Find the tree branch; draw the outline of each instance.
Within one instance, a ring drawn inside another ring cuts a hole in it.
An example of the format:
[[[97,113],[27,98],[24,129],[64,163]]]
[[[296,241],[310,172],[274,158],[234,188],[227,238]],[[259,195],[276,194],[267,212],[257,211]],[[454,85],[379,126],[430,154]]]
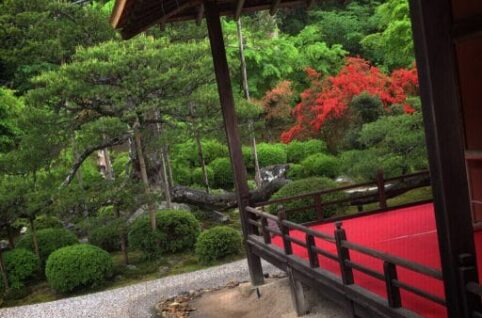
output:
[[[123,135],[115,137],[104,142],[100,144],[88,147],[83,152],[76,160],[71,168],[69,173],[64,181],[59,188],[69,185],[72,181],[76,173],[81,166],[84,161],[95,151],[103,149],[117,145],[119,145],[127,141],[132,134],[128,133]]]

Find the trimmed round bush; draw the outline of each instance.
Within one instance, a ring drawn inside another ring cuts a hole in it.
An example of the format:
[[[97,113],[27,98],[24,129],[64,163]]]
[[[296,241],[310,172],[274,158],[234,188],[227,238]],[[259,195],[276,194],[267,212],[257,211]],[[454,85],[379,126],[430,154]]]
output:
[[[229,152],[227,146],[215,140],[204,140],[201,142],[203,153],[203,157],[206,163],[207,164],[208,164],[218,158],[221,158],[229,156]],[[197,156],[197,152],[196,150],[196,154]]]
[[[194,184],[200,185],[204,185],[204,177],[203,172],[201,167],[197,167],[199,168],[195,168],[192,174],[192,179]],[[210,186],[214,183],[214,172],[211,167],[207,166],[206,167],[206,171],[208,178],[208,182]]]
[[[315,154],[322,153],[326,153],[327,149],[326,143],[321,140],[315,139],[304,141],[298,141],[294,140],[286,146],[287,156],[288,162],[293,163],[298,163],[309,156]]]
[[[7,276],[10,287],[16,289],[23,287],[25,282],[29,279],[34,277],[38,270],[39,261],[35,254],[27,249],[19,248],[14,249],[3,254],[4,263]],[[3,285],[3,280],[0,279],[0,285]]]
[[[316,192],[334,188],[338,185],[333,180],[321,177],[312,177],[295,181],[294,181],[285,185],[272,196],[271,199],[277,199],[289,197],[307,193]],[[288,213],[287,216],[289,220],[298,223],[303,223],[316,220],[318,217],[314,208],[305,211]],[[313,198],[305,198],[307,199],[294,200],[283,204],[284,208],[288,210],[289,209],[299,208],[313,205]],[[344,212],[346,208],[346,204],[340,204],[323,207],[324,218],[332,216],[336,213],[340,213]],[[322,196],[322,201],[330,201],[342,199],[346,197],[344,193],[337,192],[328,194]],[[269,206],[270,213],[277,214],[277,206]]]
[[[196,244],[196,254],[198,257],[200,262],[206,264],[210,263],[216,260],[222,259],[228,256],[235,255],[239,253],[241,246],[241,242],[242,242],[240,233],[234,229],[226,226],[216,226],[201,233]]]
[[[125,225],[123,220],[113,220],[107,224],[100,225],[93,228],[89,231],[88,235],[89,243],[93,245],[97,246],[109,252],[118,251],[122,248],[120,246],[121,234],[125,232]]]
[[[181,185],[191,185],[192,183],[192,176],[190,168],[188,166],[181,164],[177,162],[173,162],[172,171],[173,169],[173,177],[175,182]]]
[[[278,164],[283,164],[287,163],[287,155],[285,145],[281,144],[274,144],[260,143],[257,147],[257,151],[260,168]]]
[[[301,164],[303,168],[303,173],[305,177],[316,176],[321,176],[326,177],[333,178],[337,177],[340,171],[340,161],[336,157],[320,153],[318,154],[311,155],[302,161]]]
[[[39,247],[40,261],[43,266],[51,253],[60,248],[71,245],[77,244],[78,240],[76,236],[71,232],[65,229],[45,229],[37,231],[37,238]],[[32,234],[33,233],[29,232],[21,238],[17,244],[17,248],[24,248],[34,252],[34,248],[33,243]]]
[[[232,187],[234,181],[233,172],[231,168],[231,163],[229,158],[218,158],[213,161],[209,166],[212,170],[214,174],[214,186],[221,187]]]
[[[287,173],[288,178],[295,180],[296,179],[304,178],[304,169],[302,165],[300,164],[290,164],[290,167]]]
[[[103,284],[107,278],[111,277],[113,272],[113,263],[110,254],[98,247],[87,244],[75,244],[77,245],[68,246],[57,250],[50,255],[47,261],[45,273],[50,287],[59,292],[65,293],[70,292],[75,290],[92,288]]]
[[[156,215],[156,220],[157,230],[152,231],[148,216],[139,218],[133,223],[129,232],[129,242],[132,247],[140,249],[149,257],[154,257],[164,253],[174,253],[192,249],[200,232],[200,225],[198,221],[191,212],[182,210],[161,210]]]
[[[36,217],[34,221],[34,224],[37,231],[40,230],[50,228],[63,228],[63,224],[61,220],[58,218],[54,216],[45,215],[41,215],[37,217]]]

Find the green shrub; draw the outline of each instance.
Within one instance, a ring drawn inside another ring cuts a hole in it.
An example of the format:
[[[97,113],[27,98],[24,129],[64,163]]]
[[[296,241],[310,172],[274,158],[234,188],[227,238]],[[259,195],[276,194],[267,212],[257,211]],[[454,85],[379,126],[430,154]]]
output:
[[[109,223],[98,226],[91,228],[88,234],[89,243],[93,245],[97,246],[109,252],[118,251],[120,250],[120,242],[122,234],[126,232],[125,227],[125,220],[111,220]]]
[[[312,139],[305,141],[293,141],[286,146],[287,158],[288,162],[293,163],[298,163],[309,156],[314,154],[323,153],[327,152],[327,146],[322,140]]]
[[[22,288],[27,280],[35,276],[38,269],[39,261],[35,254],[28,250],[21,248],[16,248],[3,254],[4,263],[7,276],[10,287],[16,289]],[[3,285],[3,280],[0,279],[0,285]]]
[[[42,266],[44,265],[47,259],[51,253],[60,248],[71,245],[77,244],[78,240],[75,235],[71,232],[65,229],[45,229],[37,231],[37,237],[39,249],[40,259]],[[33,241],[31,232],[29,232],[21,238],[17,244],[17,248],[24,248],[29,250],[34,251]]]
[[[45,273],[50,287],[57,291],[64,293],[80,289],[96,287],[103,284],[106,279],[112,276],[113,264],[110,254],[98,247],[87,244],[77,244],[72,246],[68,246],[55,251],[49,257],[47,261]]]
[[[225,226],[217,226],[201,233],[196,244],[196,253],[199,258],[200,262],[206,264],[229,256],[238,254],[240,250],[242,241],[240,233],[232,228]]]
[[[287,163],[286,145],[280,144],[274,144],[260,143],[257,147],[257,151],[260,168],[265,167],[272,165],[279,164],[283,164]]]
[[[247,146],[243,146],[242,149],[243,158],[247,169],[250,170],[254,169],[254,160],[252,154],[252,148]]]
[[[129,242],[132,247],[140,249],[149,257],[154,257],[164,253],[175,253],[190,249],[194,246],[197,237],[200,231],[200,226],[199,221],[195,218],[193,214],[188,211],[178,210],[161,210],[156,215],[156,221],[157,229],[153,232],[148,217],[142,217],[137,219],[132,225],[129,232]]]
[[[287,174],[288,178],[295,180],[297,179],[304,178],[304,169],[302,165],[300,164],[290,164],[290,167]]]
[[[36,217],[34,221],[34,223],[36,230],[40,230],[50,228],[63,228],[63,224],[61,220],[58,218],[54,216],[45,215],[41,215],[37,217]]]
[[[224,187],[229,188],[233,186],[234,179],[233,174],[231,167],[231,163],[229,158],[218,158],[212,162],[209,166],[212,170],[214,174],[214,186],[219,187]]]
[[[316,176],[322,176],[326,177],[333,178],[337,177],[340,171],[340,165],[339,161],[336,157],[320,153],[318,154],[311,155],[302,161],[301,164],[303,168],[303,173],[305,177]]]
[[[114,215],[113,205],[108,205],[110,206],[105,206],[98,209],[97,214],[98,217],[104,218],[109,217],[113,217]]]
[[[194,184],[203,185],[204,185],[204,177],[203,172],[201,167],[197,167],[199,168],[195,168],[192,174],[192,179]],[[211,167],[207,166],[206,167],[206,171],[208,178],[208,182],[210,186],[214,183],[214,173]]]
[[[201,142],[203,153],[203,157],[206,163],[207,164],[208,164],[218,158],[221,158],[229,156],[229,152],[227,146],[215,140],[204,140]],[[196,155],[197,153],[197,148],[196,150]]]
[[[192,175],[191,171],[189,167],[178,162],[173,162],[172,168],[174,181],[178,184],[183,185],[191,185],[192,183]]]
[[[284,186],[273,195],[270,199],[276,199],[289,197],[307,193],[316,192],[334,188],[338,185],[333,180],[321,177],[312,177],[291,182]],[[296,212],[288,213],[288,219],[294,222],[303,223],[316,220],[318,217],[314,208],[301,212]],[[313,198],[306,198],[304,199],[296,200],[285,203],[283,205],[285,209],[294,209],[313,205]],[[332,216],[336,213],[342,213],[346,208],[346,204],[341,204],[337,205],[331,205],[323,208],[324,218]],[[345,198],[346,194],[337,192],[328,194],[322,196],[322,201],[331,201]],[[275,215],[277,212],[277,206],[273,205],[269,207],[269,211]]]

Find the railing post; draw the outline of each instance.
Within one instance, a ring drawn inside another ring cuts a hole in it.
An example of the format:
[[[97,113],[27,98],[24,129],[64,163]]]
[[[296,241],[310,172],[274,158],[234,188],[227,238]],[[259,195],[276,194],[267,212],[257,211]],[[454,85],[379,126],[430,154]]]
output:
[[[317,268],[319,267],[319,263],[318,254],[315,249],[316,245],[314,236],[310,234],[306,234],[306,242],[309,259],[311,269],[312,268]]]
[[[271,234],[267,229],[269,225],[266,217],[261,217],[261,229],[265,245],[266,244],[271,244]]]
[[[472,317],[472,313],[475,311],[479,312],[482,310],[481,301],[480,297],[467,291],[467,283],[473,282],[478,284],[477,275],[477,270],[475,266],[475,262],[474,257],[470,254],[462,254],[458,256],[459,262],[459,266],[458,270],[460,277],[460,281],[462,286],[459,287],[459,292],[461,292],[464,303],[464,317]]]
[[[395,286],[393,283],[393,281],[398,279],[397,270],[396,265],[392,263],[385,261],[383,266],[386,286],[387,296],[389,307],[394,308],[401,308],[401,296],[399,287]]]
[[[340,266],[340,270],[342,278],[342,280],[345,285],[349,285],[354,283],[353,271],[351,267],[347,266],[346,261],[350,261],[350,254],[348,249],[342,246],[342,242],[346,240],[346,233],[342,226],[342,222],[335,222],[336,229],[334,233],[335,238],[338,257]]]
[[[319,220],[323,220],[324,216],[322,202],[321,197],[319,194],[315,194],[313,197],[315,206],[315,211]]]
[[[289,228],[283,224],[283,221],[287,219],[285,210],[281,205],[278,209],[278,224],[282,237],[282,238],[285,254],[290,255],[292,254],[292,248],[291,241],[288,239],[289,235]]]
[[[385,186],[384,174],[382,170],[379,170],[376,177],[376,181],[378,189],[379,201],[379,206],[382,210],[383,209],[387,208],[387,203],[386,199]]]

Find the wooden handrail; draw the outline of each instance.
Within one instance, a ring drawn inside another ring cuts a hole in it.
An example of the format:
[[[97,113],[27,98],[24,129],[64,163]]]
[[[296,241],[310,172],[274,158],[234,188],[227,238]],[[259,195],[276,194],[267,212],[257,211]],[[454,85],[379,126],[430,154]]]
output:
[[[405,268],[418,273],[426,275],[439,280],[443,280],[442,272],[433,268],[422,265],[405,259],[382,252],[381,252],[346,240],[342,242],[342,246],[344,247],[373,257]]]
[[[370,185],[375,186],[377,185],[377,180],[373,181],[352,185],[349,185],[330,189],[321,191],[307,193],[289,197],[260,202],[254,204],[255,207],[268,206],[266,205],[278,204],[296,200],[304,199],[317,196],[321,196],[323,195],[341,191],[360,188],[361,187],[365,187]],[[384,179],[383,179],[385,184],[390,181],[401,180],[423,175],[430,175],[428,171],[421,171],[415,173]],[[373,194],[369,196],[374,196],[378,194]],[[323,203],[324,206],[327,203]],[[349,200],[352,201],[353,199]]]

